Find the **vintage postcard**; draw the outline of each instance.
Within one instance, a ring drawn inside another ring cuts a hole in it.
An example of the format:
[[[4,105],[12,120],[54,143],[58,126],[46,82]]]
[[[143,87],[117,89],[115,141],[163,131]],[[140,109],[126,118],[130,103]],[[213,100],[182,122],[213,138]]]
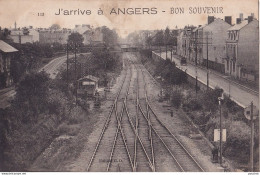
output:
[[[105,172],[248,172],[259,172],[259,23],[259,0],[253,0],[80,0],[0,0],[0,173],[8,175],[12,172]]]

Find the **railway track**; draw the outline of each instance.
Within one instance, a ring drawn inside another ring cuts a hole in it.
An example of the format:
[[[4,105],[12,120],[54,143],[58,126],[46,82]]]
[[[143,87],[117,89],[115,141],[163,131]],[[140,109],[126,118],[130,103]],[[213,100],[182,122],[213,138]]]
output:
[[[126,74],[116,97],[113,104],[102,130],[95,148],[87,168],[87,171],[137,171],[137,164],[141,163],[136,161],[138,156],[138,160],[142,160],[141,162],[148,162],[148,167],[152,168],[148,154],[144,146],[144,144],[138,133],[138,118],[134,122],[131,118],[127,108],[127,98],[132,77],[132,73],[128,62],[127,66]],[[133,145],[129,143],[131,143],[131,138],[136,138]],[[148,170],[147,165],[145,165],[143,169]],[[137,110],[138,106],[139,105],[135,104]],[[140,156],[139,152],[144,153]],[[138,155],[137,154],[137,149],[141,148],[138,151]],[[125,128],[127,132],[123,132]]]
[[[195,159],[178,139],[160,119],[150,105],[147,90],[146,78],[144,74],[144,67],[135,60],[128,58],[125,62],[125,67],[123,81],[119,89],[105,122],[94,150],[87,167],[87,171],[146,171],[144,172],[162,170],[160,167],[160,162],[162,158],[168,161],[169,167],[165,171],[204,171],[203,169]],[[169,168],[173,166],[173,170]]]
[[[118,123],[117,108],[117,104],[122,90],[127,78],[127,75],[129,78],[129,72],[128,65],[126,65],[125,75],[124,76],[123,81],[119,89],[111,108],[109,113],[106,119],[105,123],[103,127],[97,143],[94,150],[87,167],[87,171],[108,171],[112,160],[111,159],[111,154],[112,153],[108,154],[108,150],[114,149],[114,142],[113,133],[115,133],[118,135],[117,125]],[[117,116],[113,117],[113,112],[115,116],[116,115]],[[114,160],[117,161],[119,160]]]
[[[171,156],[174,160],[179,169],[179,171],[204,171],[204,170],[201,166],[190,153],[185,147],[163,122],[162,122],[152,108],[149,102],[149,100],[147,94],[147,89],[146,82],[143,69],[145,67],[141,66],[141,70],[144,84],[145,98],[146,104],[146,108],[148,115],[146,115],[141,105],[139,103],[139,107],[143,117],[146,119],[147,123],[163,144]],[[148,114],[150,110],[151,114]]]

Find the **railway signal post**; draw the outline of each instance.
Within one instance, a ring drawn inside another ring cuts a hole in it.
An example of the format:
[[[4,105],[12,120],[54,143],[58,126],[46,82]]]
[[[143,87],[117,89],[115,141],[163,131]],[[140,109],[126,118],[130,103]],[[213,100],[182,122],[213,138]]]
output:
[[[244,114],[247,119],[250,120],[251,127],[251,131],[250,146],[250,160],[249,169],[252,173],[254,170],[254,161],[253,163],[254,149],[253,151],[254,147],[254,121],[257,117],[259,112],[256,107],[256,106],[253,105],[253,102],[251,102],[251,104],[247,107],[244,109]]]

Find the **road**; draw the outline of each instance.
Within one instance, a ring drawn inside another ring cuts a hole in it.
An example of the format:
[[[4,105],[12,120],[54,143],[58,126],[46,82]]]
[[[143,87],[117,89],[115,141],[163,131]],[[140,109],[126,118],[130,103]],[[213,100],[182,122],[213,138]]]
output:
[[[58,57],[54,59],[40,69],[39,72],[43,70],[50,75],[50,78],[54,79],[56,76],[61,66],[66,60],[67,56],[66,55],[64,56]],[[0,108],[4,108],[3,109],[9,106],[10,106],[10,101],[16,93],[14,89],[12,89],[14,88],[10,89],[4,93],[3,92],[0,96]]]
[[[222,88],[223,89],[225,94],[230,95],[230,98],[243,108],[249,105],[251,105],[250,104],[252,100],[255,106],[259,106],[259,95],[256,93],[251,91],[244,87],[232,82],[211,72],[209,72],[209,86],[214,89],[216,87]],[[191,64],[187,64],[186,66],[181,66],[180,61],[176,56],[173,56],[173,60],[178,68],[184,71],[186,70],[187,74],[195,78],[196,76],[196,68],[195,66]],[[207,71],[204,69],[197,67],[197,72],[198,80],[206,85],[207,79]],[[165,52],[161,54],[161,56],[164,60],[166,58],[166,54]],[[170,58],[170,53],[168,53],[167,57]]]

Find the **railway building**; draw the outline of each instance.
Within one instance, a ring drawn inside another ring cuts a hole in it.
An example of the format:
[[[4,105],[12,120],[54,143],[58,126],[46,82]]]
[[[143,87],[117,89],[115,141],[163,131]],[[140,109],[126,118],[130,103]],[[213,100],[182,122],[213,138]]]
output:
[[[77,90],[77,94],[82,96],[93,97],[97,91],[98,87],[98,84],[99,78],[96,77],[91,75],[88,75],[84,77],[79,79],[77,82],[78,89]]]

